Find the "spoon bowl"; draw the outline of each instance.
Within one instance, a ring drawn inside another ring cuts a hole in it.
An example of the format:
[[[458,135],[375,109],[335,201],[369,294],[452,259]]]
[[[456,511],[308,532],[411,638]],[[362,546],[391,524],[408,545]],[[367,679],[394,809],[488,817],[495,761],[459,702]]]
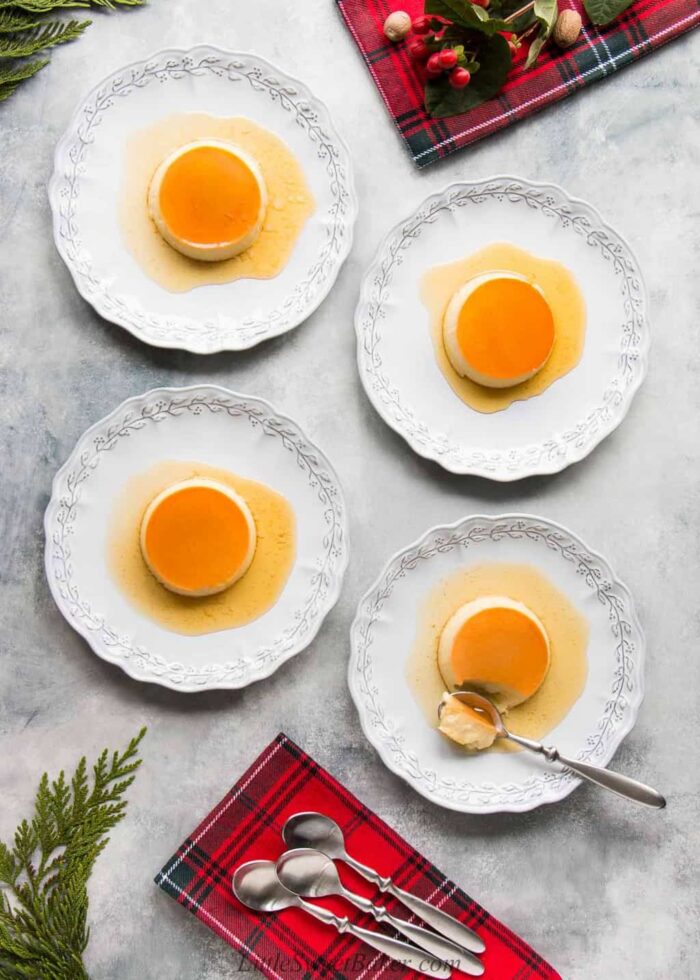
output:
[[[301,906],[300,898],[285,887],[279,879],[273,862],[265,860],[255,860],[239,865],[232,878],[232,889],[238,900],[249,908],[257,911],[276,912],[290,907]]]
[[[507,729],[503,721],[501,714],[493,702],[484,696],[473,691],[455,691],[450,693],[452,697],[486,715],[496,731],[497,738],[509,738],[510,734]],[[440,708],[438,708],[438,716],[440,713]]]
[[[337,893],[342,890],[342,884],[336,867],[332,859],[322,852],[309,848],[298,848],[287,852],[281,856],[276,865],[276,872],[279,879],[286,888],[298,895],[313,898],[326,897]]]
[[[308,848],[317,850],[331,858],[344,859],[346,854],[342,830],[334,820],[322,814],[313,812],[301,812],[290,817],[285,823],[282,833],[285,844],[291,849]]]

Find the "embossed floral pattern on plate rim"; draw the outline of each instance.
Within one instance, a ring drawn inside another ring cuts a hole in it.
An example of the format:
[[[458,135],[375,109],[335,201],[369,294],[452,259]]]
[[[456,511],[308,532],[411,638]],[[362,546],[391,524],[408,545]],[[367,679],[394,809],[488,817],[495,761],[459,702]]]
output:
[[[327,107],[304,84],[253,53],[229,52],[211,45],[199,45],[190,49],[167,49],[117,70],[101,81],[81,103],[56,148],[53,174],[49,183],[49,198],[53,214],[54,241],[81,295],[103,316],[153,346],[182,349],[197,353],[247,349],[268,338],[281,335],[299,325],[323,302],[351,248],[358,207],[348,147],[334,128]],[[252,88],[290,112],[316,149],[317,155],[326,161],[325,171],[333,203],[328,208],[326,241],[312,264],[281,305],[260,317],[237,318],[219,313],[218,319],[201,320],[174,314],[157,314],[143,309],[135,296],[114,294],[108,277],[93,267],[92,258],[83,245],[75,217],[85,154],[103,118],[117,98],[122,99],[152,83],[209,72],[229,81],[247,81]]]
[[[364,277],[355,317],[358,370],[368,397],[383,420],[406,440],[415,452],[457,474],[472,474],[500,481],[510,481],[532,475],[555,473],[584,458],[622,422],[646,373],[650,338],[645,285],[637,259],[625,238],[604,221],[593,205],[571,196],[554,183],[536,182],[508,175],[497,175],[484,179],[454,183],[427,198],[410,216],[397,224],[384,239]],[[381,324],[394,270],[402,263],[404,252],[419,240],[423,227],[436,221],[443,213],[493,200],[513,206],[523,206],[536,210],[586,239],[588,246],[598,249],[603,261],[611,261],[623,293],[626,321],[622,329],[617,374],[611,379],[599,404],[585,415],[573,429],[554,433],[541,443],[510,450],[491,450],[449,440],[446,436],[429,428],[403,401],[402,392],[392,385],[384,370],[381,348]]]
[[[502,784],[461,782],[442,778],[439,773],[426,767],[415,753],[407,750],[392,718],[387,714],[373,676],[373,629],[397,582],[419,565],[458,547],[466,551],[484,541],[527,539],[560,555],[563,560],[575,564],[577,573],[607,609],[615,657],[614,684],[606,694],[603,713],[592,725],[577,759],[605,766],[634,725],[644,694],[644,636],[630,592],[614,573],[606,560],[561,524],[528,514],[506,514],[497,516],[473,515],[449,525],[434,526],[415,542],[394,554],[360,602],[351,630],[351,653],[347,678],[364,733],[386,766],[432,802],[447,808],[469,813],[520,812],[563,799],[581,782],[570,773],[551,767],[520,782]]]
[[[45,568],[50,589],[61,613],[101,658],[117,665],[136,680],[155,682],[179,691],[190,692],[219,688],[239,688],[270,675],[283,663],[302,650],[314,639],[325,617],[338,600],[348,560],[348,529],[346,508],[336,473],[327,458],[306,436],[296,422],[277,411],[262,398],[240,394],[216,385],[198,385],[189,387],[155,389],[129,399],[82,434],[70,456],[54,477],[52,493],[45,515]],[[323,554],[317,557],[315,572],[303,608],[296,609],[291,623],[272,644],[234,662],[193,667],[170,661],[136,644],[94,608],[76,585],[70,543],[78,513],[82,488],[107,452],[145,426],[161,424],[187,412],[198,415],[206,411],[246,420],[253,427],[260,426],[266,435],[279,439],[285,451],[294,453],[297,466],[307,475],[309,486],[322,506],[326,527],[323,540]]]

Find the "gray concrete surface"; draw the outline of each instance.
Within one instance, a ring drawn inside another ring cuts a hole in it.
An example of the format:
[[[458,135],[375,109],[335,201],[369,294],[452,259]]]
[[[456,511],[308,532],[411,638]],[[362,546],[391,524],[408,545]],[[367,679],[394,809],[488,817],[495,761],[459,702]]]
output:
[[[55,52],[51,66],[0,111],[0,309],[2,373],[2,574],[0,688],[0,838],[8,834],[28,807],[40,770],[71,766],[81,752],[124,743],[144,722],[150,726],[143,770],[131,795],[130,811],[98,865],[92,883],[90,969],[99,980],[226,980],[250,975],[226,946],[155,888],[151,877],[172,850],[270,738],[282,728],[453,877],[549,958],[567,980],[691,980],[699,975],[698,811],[700,650],[700,475],[698,330],[700,242],[698,223],[700,37],[685,37],[603,83],[421,174],[412,167],[331,1],[230,3],[225,0],[153,0],[146,10],[101,16],[82,41]],[[256,51],[302,78],[325,98],[353,153],[361,205],[355,247],[328,301],[295,333],[244,354],[205,358],[147,348],[98,318],[78,296],[52,244],[46,190],[54,145],[81,95],[107,72],[160,47],[209,40]],[[154,385],[212,380],[269,398],[301,422],[334,460],[350,504],[353,555],[342,598],[311,647],[267,681],[240,692],[183,696],[136,683],[96,658],[60,617],[48,593],[42,568],[42,518],[53,475],[84,428],[126,398]],[[616,765],[668,792],[669,810],[653,815],[583,787],[563,804],[528,814],[473,818],[438,810],[386,771],[363,738],[345,684],[349,624],[358,598],[390,553],[436,522],[454,520],[471,511],[537,511],[567,524],[608,556],[637,599],[648,641],[647,696],[636,728],[617,755]],[[371,410],[355,373],[352,317],[361,275],[384,232],[423,197],[453,179],[501,171],[554,180],[591,201],[627,235],[647,274],[655,330],[650,374],[626,421],[590,458],[558,476],[507,486],[451,477],[414,456]],[[678,730],[676,704],[686,715]]]

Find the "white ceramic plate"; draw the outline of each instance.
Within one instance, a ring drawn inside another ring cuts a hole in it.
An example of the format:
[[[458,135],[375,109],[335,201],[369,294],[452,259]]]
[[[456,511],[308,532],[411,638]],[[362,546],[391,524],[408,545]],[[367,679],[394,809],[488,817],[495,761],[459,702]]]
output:
[[[348,558],[346,510],[341,489],[329,461],[292,420],[276,412],[266,401],[213,386],[204,385],[178,389],[158,389],[128,400],[85,432],[56,476],[45,518],[46,545],[45,562],[50,589],[61,612],[100,657],[123,668],[131,677],[188,692],[216,688],[239,688],[268,675],[311,642],[338,597]],[[285,496],[293,507],[297,524],[297,553],[294,567],[279,599],[267,613],[244,627],[200,636],[185,636],[167,630],[135,609],[110,577],[107,565],[107,534],[115,502],[126,481],[160,461],[177,459],[204,462],[265,483]]]
[[[301,83],[253,54],[226,52],[208,45],[185,50],[167,50],[115,72],[98,85],[80,105],[56,149],[54,171],[49,187],[56,245],[83,297],[105,318],[124,327],[140,339],[155,346],[180,348],[199,353],[244,349],[294,328],[313,312],[329,292],[350,249],[357,206],[348,149],[333,127],[326,106]],[[304,228],[288,264],[276,278],[265,280],[242,279],[228,284],[199,287],[186,293],[173,294],[148,278],[123,243],[117,215],[125,143],[133,132],[176,112],[189,112],[246,116],[283,138],[300,160],[316,200],[316,210]]]
[[[388,233],[365,277],[356,316],[359,372],[367,394],[380,415],[421,455],[458,474],[474,474],[505,482],[534,474],[556,472],[586,456],[624,417],[645,374],[649,339],[644,282],[636,260],[627,243],[586,203],[570,197],[559,187],[506,176],[455,184],[428,198],[414,213]],[[567,266],[577,279],[587,304],[587,328],[584,353],[576,368],[537,397],[515,403],[502,412],[483,414],[469,408],[455,395],[436,364],[430,336],[428,313],[419,298],[419,283],[428,267],[454,261],[491,243],[505,240],[542,257],[555,259]]]
[[[365,734],[388,767],[435,804],[465,812],[523,811],[565,798],[580,781],[529,753],[485,753],[469,756],[428,726],[406,682],[404,664],[416,636],[417,611],[435,583],[465,565],[487,562],[527,562],[548,576],[588,620],[590,631],[588,654],[589,671],[584,691],[563,721],[544,739],[570,757],[605,766],[634,724],[643,695],[644,638],[629,591],[615,576],[607,562],[559,524],[537,517],[516,514],[493,517],[473,516],[452,525],[432,528],[418,541],[394,555],[360,603],[351,633],[352,650],[349,668],[349,684]]]

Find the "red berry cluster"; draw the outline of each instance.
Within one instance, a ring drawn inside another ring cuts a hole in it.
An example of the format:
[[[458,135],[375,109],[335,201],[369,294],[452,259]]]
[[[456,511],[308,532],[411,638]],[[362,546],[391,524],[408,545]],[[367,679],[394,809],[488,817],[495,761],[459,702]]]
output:
[[[443,32],[448,23],[441,17],[422,15],[415,18],[412,23],[413,36],[408,42],[408,51],[415,60],[424,64],[428,76],[435,78],[447,73],[449,82],[456,89],[464,88],[472,81],[470,72],[458,64],[458,52],[450,46],[443,47],[439,50],[434,50],[436,44],[439,44]],[[487,6],[490,0],[479,0],[482,6]]]

